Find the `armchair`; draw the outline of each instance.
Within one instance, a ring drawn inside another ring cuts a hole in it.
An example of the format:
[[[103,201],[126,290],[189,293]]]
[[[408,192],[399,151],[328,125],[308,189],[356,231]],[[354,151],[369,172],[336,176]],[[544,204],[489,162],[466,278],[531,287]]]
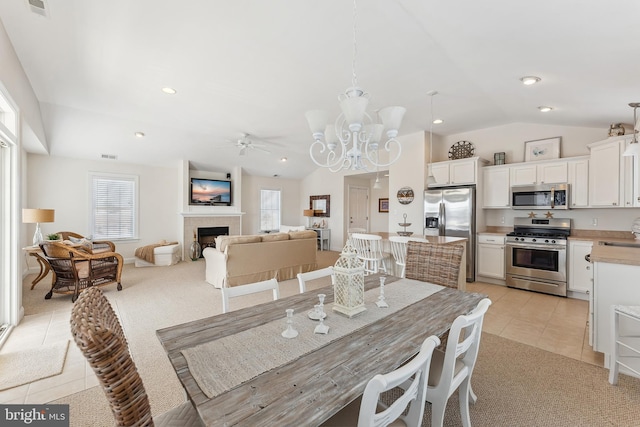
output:
[[[97,253],[86,252],[82,247],[76,247],[60,242],[44,242],[40,245],[44,258],[49,264],[53,273],[52,285],[50,291],[46,294],[45,299],[50,299],[53,293],[72,294],[72,303],[76,300],[79,294],[88,287],[97,286],[102,286],[116,282],[118,291],[122,290],[121,279],[123,260],[121,255],[112,251]]]
[[[115,252],[115,244],[110,241],[101,241],[88,239],[81,235],[80,234],[68,231],[62,231],[56,233],[61,236],[62,240],[78,241],[85,240],[87,244],[83,245],[83,249],[87,252],[94,254],[102,253],[107,252]]]

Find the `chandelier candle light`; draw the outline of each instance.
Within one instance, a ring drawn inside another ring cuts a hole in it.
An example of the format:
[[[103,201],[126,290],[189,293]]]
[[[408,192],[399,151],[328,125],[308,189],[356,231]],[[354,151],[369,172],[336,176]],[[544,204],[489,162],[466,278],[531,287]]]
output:
[[[316,165],[327,168],[332,172],[336,172],[340,170],[365,170],[370,172],[381,166],[386,167],[397,161],[401,153],[401,143],[396,139],[406,108],[398,106],[385,107],[376,112],[383,124],[376,123],[366,111],[370,95],[358,86],[355,68],[357,52],[356,35],[356,1],[354,0],[353,7],[354,24],[353,33],[352,86],[337,98],[340,103],[341,113],[337,118],[334,124],[329,124],[329,114],[322,110],[314,110],[306,112],[306,117],[314,139],[310,149],[310,157]],[[380,152],[383,148],[389,154],[388,163],[381,163]],[[383,132],[388,139],[381,145]]]

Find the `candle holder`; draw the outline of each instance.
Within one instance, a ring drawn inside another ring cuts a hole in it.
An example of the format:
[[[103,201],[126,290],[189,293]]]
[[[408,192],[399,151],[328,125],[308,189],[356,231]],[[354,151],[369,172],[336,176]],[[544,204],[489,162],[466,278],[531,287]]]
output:
[[[378,299],[376,302],[377,307],[382,308],[387,308],[390,306],[386,303],[384,293],[384,286],[386,278],[386,277],[382,276],[381,278],[380,276],[380,293]]]
[[[294,338],[298,336],[298,331],[297,331],[292,327],[293,319],[292,320],[294,309],[286,309],[286,318],[287,318],[286,322],[287,326],[286,330],[281,333],[282,336],[286,338]]]
[[[327,334],[329,330],[328,326],[324,324],[324,317],[325,319],[326,315],[324,312],[323,305],[324,295],[322,293],[318,296],[322,295],[320,304],[316,305],[315,307],[318,312],[319,316],[318,315],[320,323],[315,327],[314,332],[314,333],[319,334]]]

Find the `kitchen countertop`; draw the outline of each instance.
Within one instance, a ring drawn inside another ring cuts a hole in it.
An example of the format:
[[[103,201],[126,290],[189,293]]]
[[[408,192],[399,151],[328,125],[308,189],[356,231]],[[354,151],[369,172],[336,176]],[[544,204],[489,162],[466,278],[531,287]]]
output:
[[[591,256],[591,262],[604,262],[616,264],[640,265],[640,248],[635,248],[608,246],[600,244],[600,242],[640,243],[633,238],[633,234],[629,232],[590,232],[584,231],[577,233],[572,232],[568,240],[585,241],[593,241],[593,246]]]
[[[407,237],[414,238],[424,238],[431,243],[436,244],[452,244],[465,242],[469,239],[466,238],[445,236],[431,236],[415,235],[416,234]],[[395,233],[381,232],[373,232],[369,234],[380,235],[383,239],[387,239],[391,236],[399,236]]]

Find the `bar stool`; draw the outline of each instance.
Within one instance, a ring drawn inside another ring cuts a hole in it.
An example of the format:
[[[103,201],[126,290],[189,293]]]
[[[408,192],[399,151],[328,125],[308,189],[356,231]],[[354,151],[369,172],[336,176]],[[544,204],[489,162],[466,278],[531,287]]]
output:
[[[612,312],[612,342],[609,379],[610,384],[616,385],[618,381],[619,366],[621,366],[629,370],[640,377],[640,306],[613,305],[611,310]],[[629,359],[633,359],[634,361],[631,365]],[[621,328],[621,320],[625,327]]]

